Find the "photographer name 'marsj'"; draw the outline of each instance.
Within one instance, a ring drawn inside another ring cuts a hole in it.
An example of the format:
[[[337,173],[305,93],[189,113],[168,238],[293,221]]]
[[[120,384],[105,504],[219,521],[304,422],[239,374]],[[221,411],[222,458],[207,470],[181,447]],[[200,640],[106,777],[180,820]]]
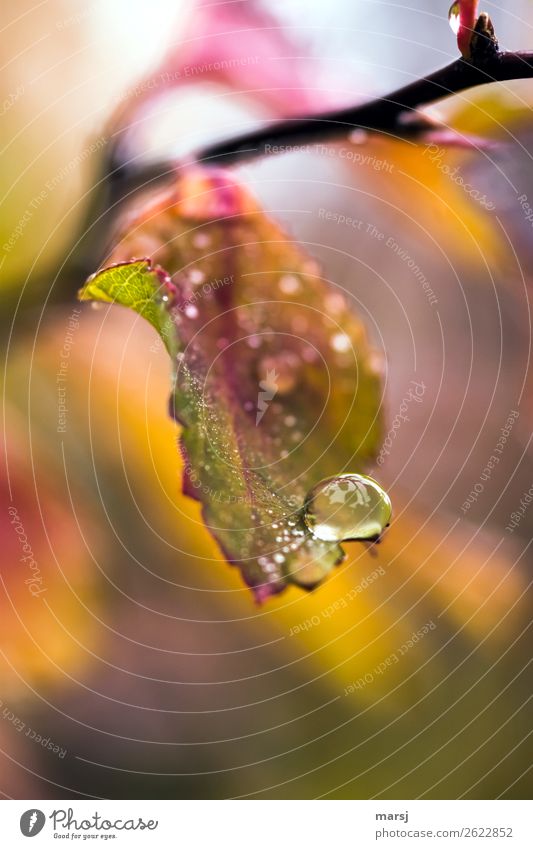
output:
[[[133,831],[156,830],[159,824],[158,820],[152,820],[144,821],[142,817],[111,820],[96,812],[89,818],[75,819],[73,809],[56,809],[48,816],[53,825],[54,837],[61,838],[70,838],[82,835],[76,835],[76,831],[91,832]],[[60,829],[64,829],[66,833],[62,834]]]

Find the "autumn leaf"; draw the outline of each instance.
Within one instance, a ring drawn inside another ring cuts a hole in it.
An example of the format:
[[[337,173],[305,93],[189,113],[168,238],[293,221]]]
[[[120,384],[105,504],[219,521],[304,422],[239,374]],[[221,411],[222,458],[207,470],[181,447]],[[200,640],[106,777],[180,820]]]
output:
[[[339,544],[323,542],[311,535],[301,518],[306,494],[321,478],[343,472],[360,472],[376,452],[380,435],[380,378],[362,324],[351,311],[345,293],[320,276],[318,266],[265,215],[248,192],[220,170],[194,169],[122,221],[122,236],[104,269],[88,280],[79,297],[126,305],[145,317],[155,326],[173,358],[172,413],[183,427],[181,443],[185,466],[183,491],[202,502],[204,520],[230,562],[238,565],[259,601],[293,583],[309,588],[316,586],[345,555]]]

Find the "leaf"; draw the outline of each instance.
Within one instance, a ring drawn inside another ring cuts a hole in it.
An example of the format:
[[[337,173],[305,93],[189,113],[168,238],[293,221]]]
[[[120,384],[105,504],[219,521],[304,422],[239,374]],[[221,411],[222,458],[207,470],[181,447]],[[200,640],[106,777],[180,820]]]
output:
[[[336,543],[324,543],[312,536],[300,518],[307,491],[323,477],[347,471],[361,471],[376,452],[380,433],[380,379],[361,323],[351,312],[344,294],[319,276],[317,264],[287,238],[259,208],[248,192],[220,170],[194,169],[125,220],[124,236],[110,256],[113,263],[88,281],[80,296],[128,305],[148,318],[170,348],[165,316],[171,317],[175,329],[174,384],[170,410],[184,428],[181,443],[185,463],[184,492],[202,502],[204,520],[230,562],[238,564],[258,599],[283,590],[288,583],[315,587],[343,557],[343,550]],[[151,260],[133,259],[151,246]]]
[[[168,292],[173,293],[173,288],[169,279],[165,272],[159,268],[152,269],[149,260],[142,260],[132,263],[118,263],[107,270],[111,275],[94,275],[89,278],[79,296],[81,300],[99,301],[119,304],[130,308],[150,322],[162,338],[171,357],[176,354],[176,336],[171,318],[166,308],[165,299],[169,298]]]

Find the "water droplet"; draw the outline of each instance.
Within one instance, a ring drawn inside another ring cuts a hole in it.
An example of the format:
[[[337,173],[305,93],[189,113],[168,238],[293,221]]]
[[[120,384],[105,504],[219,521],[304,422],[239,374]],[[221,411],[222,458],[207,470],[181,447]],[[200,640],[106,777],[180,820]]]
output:
[[[354,144],[364,144],[368,139],[368,133],[364,130],[360,128],[356,128],[350,133],[348,137],[350,142]]]
[[[210,245],[211,239],[207,233],[203,232],[197,232],[193,238],[193,243],[195,247],[200,248],[204,248]]]
[[[190,283],[195,286],[200,284],[204,282],[205,276],[204,272],[197,268],[193,268],[189,270],[188,276]]]
[[[324,541],[361,540],[377,540],[390,521],[392,509],[389,497],[376,481],[366,475],[344,474],[320,481],[307,495],[303,517],[308,528],[315,536]]]
[[[295,352],[287,351],[278,354],[262,357],[258,366],[258,374],[261,380],[273,391],[275,395],[284,395],[290,392],[294,387],[298,379],[300,367],[300,362]],[[275,409],[275,405],[271,406]]]
[[[454,34],[458,35],[460,24],[460,2],[454,2],[451,6],[448,13],[448,18],[450,26]]]
[[[190,319],[192,319],[197,318],[199,313],[198,309],[195,305],[191,304],[187,304],[184,310],[185,315]]]
[[[348,351],[351,347],[351,342],[349,336],[346,334],[341,332],[334,335],[331,340],[331,345],[334,350],[341,353]]]
[[[292,274],[285,274],[280,278],[279,285],[282,292],[287,295],[291,294],[295,294],[300,288],[300,283],[299,278]]]

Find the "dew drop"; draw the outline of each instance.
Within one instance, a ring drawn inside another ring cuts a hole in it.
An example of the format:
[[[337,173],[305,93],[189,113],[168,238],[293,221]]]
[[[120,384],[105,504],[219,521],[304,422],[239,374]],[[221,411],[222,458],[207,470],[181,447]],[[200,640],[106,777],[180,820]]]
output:
[[[341,353],[349,350],[351,346],[351,341],[347,334],[341,332],[334,335],[331,340],[331,345],[334,350]]]
[[[344,474],[322,480],[310,490],[306,499],[303,516],[305,523],[314,536],[324,541],[361,540],[377,540],[390,521],[392,509],[389,497],[376,481],[366,475]]]
[[[189,318],[192,319],[197,318],[199,313],[197,308],[195,305],[191,304],[187,304],[187,305],[184,310],[185,315]]]
[[[209,246],[211,240],[209,235],[204,232],[197,232],[193,238],[193,243],[195,247],[200,248],[205,248]]]
[[[326,296],[324,303],[326,310],[329,314],[337,314],[343,310],[346,306],[344,298],[340,293],[332,293]]]
[[[350,142],[354,144],[364,144],[368,139],[368,133],[364,130],[360,128],[356,128],[350,133],[348,137]]]
[[[460,2],[454,2],[451,6],[448,13],[448,18],[450,26],[454,34],[457,35],[459,31],[460,25]]]
[[[285,274],[280,278],[279,285],[280,289],[283,293],[288,295],[297,293],[300,288],[300,282],[297,276],[292,274]]]
[[[189,270],[188,278],[191,284],[196,286],[204,282],[205,278],[205,273],[198,268],[193,268]]]

